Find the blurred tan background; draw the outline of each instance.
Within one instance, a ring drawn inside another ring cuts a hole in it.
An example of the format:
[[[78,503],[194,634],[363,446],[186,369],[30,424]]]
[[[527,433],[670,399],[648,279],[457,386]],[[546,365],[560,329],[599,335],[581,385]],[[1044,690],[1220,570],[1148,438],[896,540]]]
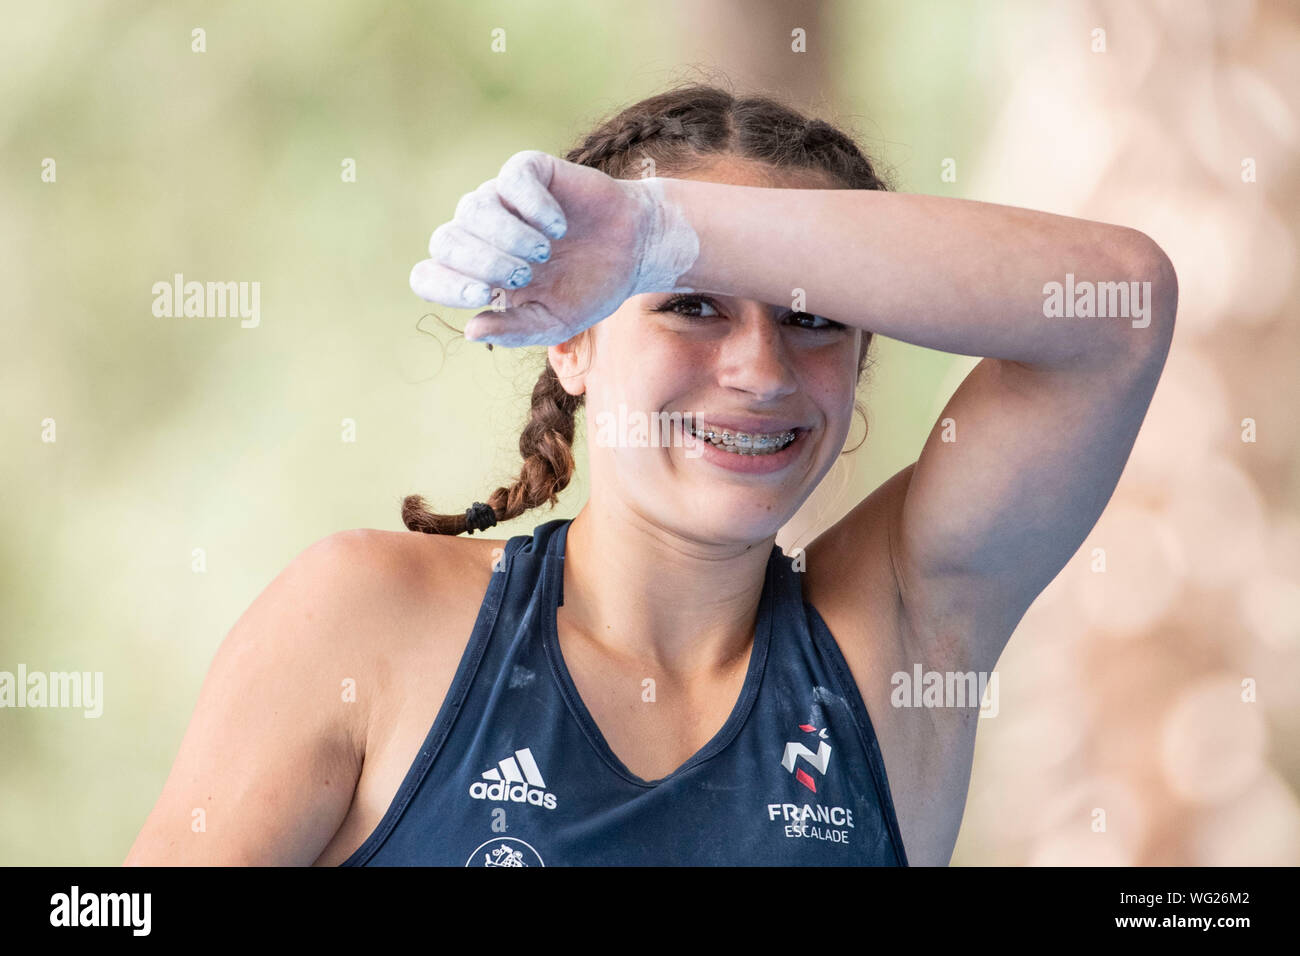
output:
[[[981,722],[967,811],[953,864],[1300,864],[1300,477],[1297,436],[1296,210],[1300,208],[1300,10],[1281,0],[1124,2],[560,3],[297,4],[277,2],[12,4],[0,32],[0,271],[4,300],[0,481],[0,670],[104,672],[103,716],[64,709],[0,709],[0,864],[119,864],[160,792],[215,649],[250,601],[308,544],[346,527],[400,530],[401,496],[421,492],[436,510],[460,510],[517,472],[517,438],[543,350],[485,350],[441,326],[408,288],[406,275],[457,201],[521,148],[562,153],[602,115],[704,68],[849,128],[903,191],[973,198],[1124,224],[1146,231],[1170,253],[1180,278],[1179,325],[1166,373],[1121,484],[1096,530],[1026,617],[1000,662],[1000,713]],[[788,550],[807,541],[917,454],[938,413],[975,360],[883,341],[861,396],[870,409],[870,439],[840,463],[777,541]],[[260,282],[260,324],[244,329],[239,318],[154,317],[152,286],[179,273],[189,281]],[[503,538],[577,512],[586,496],[585,466],[560,503],[492,530]],[[791,52],[793,29],[806,30],[807,53]],[[458,329],[472,313],[435,308]],[[1091,571],[1093,548],[1105,548],[1107,572]],[[505,29],[506,51],[491,51],[493,29]]]

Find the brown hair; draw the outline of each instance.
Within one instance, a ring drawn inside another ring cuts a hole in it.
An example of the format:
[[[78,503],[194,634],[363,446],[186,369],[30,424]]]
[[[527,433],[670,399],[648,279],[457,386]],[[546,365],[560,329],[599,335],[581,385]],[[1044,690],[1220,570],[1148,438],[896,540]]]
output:
[[[685,175],[723,153],[761,162],[779,169],[806,169],[824,172],[847,189],[888,190],[892,189],[850,137],[825,121],[809,118],[765,95],[739,96],[710,84],[690,83],[642,100],[601,123],[562,158],[570,162],[590,166],[620,180],[640,177],[643,160],[652,159],[656,176]],[[567,393],[548,360],[532,392],[530,415],[518,442],[523,464],[519,477],[510,485],[498,487],[486,500],[497,520],[505,522],[548,502],[553,507],[574,473],[574,417],[585,396]],[[458,535],[468,530],[467,513],[444,515],[430,513],[419,495],[405,497],[401,515],[408,530],[437,534]],[[858,367],[860,379],[873,333],[865,331]]]

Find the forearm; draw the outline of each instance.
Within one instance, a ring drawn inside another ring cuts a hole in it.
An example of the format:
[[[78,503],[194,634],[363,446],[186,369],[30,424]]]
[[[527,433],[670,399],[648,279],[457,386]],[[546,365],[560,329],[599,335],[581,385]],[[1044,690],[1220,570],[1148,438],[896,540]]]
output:
[[[1177,286],[1167,259],[1152,241],[1134,229],[1008,206],[925,195],[863,190],[772,189],[666,178],[666,198],[679,204],[699,236],[700,256],[678,284],[700,291],[749,298],[789,307],[799,288],[806,296],[800,310],[917,345],[956,353],[1010,359],[1028,364],[1061,365],[1111,361],[1117,352],[1148,351],[1172,322]],[[1083,289],[1083,283],[1137,283],[1125,317],[1078,317],[1069,301],[1067,317],[1045,315],[1046,283],[1061,283],[1064,292]]]

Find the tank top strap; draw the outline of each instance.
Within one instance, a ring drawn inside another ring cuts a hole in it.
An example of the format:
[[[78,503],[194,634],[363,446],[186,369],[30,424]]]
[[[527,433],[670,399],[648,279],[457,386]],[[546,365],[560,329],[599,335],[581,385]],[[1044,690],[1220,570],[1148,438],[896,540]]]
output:
[[[572,519],[556,519],[541,526],[546,536],[543,549],[543,571],[545,575],[546,595],[549,606],[558,607],[564,604],[563,585],[564,555],[567,542],[567,535]]]
[[[507,600],[525,605],[540,601],[553,607],[562,602],[563,572],[563,545],[570,519],[555,519],[536,526],[531,535],[518,535],[509,539],[496,569],[504,572],[509,593]]]
[[[803,575],[797,568],[794,560],[777,545],[773,544],[771,554],[769,558],[768,583],[775,590],[772,596],[775,612],[783,619],[787,619],[789,615],[803,612]]]

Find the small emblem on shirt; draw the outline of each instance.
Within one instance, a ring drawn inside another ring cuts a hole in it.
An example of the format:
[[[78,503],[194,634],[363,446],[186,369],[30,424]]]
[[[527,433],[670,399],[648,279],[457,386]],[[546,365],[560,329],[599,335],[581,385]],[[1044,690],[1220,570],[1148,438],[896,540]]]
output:
[[[785,838],[807,838],[843,844],[849,844],[849,832],[854,826],[851,809],[837,806],[788,803],[773,803],[766,806],[769,821],[781,824]],[[828,728],[818,728],[811,724],[799,724],[798,728],[806,735],[817,735],[785,744],[781,764],[803,787],[817,794],[816,780],[796,763],[802,760],[820,775],[826,775],[832,751],[831,745],[827,742]],[[815,752],[807,744],[813,742],[818,743]]]
[[[497,767],[481,773],[482,779],[471,784],[469,791],[470,796],[476,799],[509,802],[527,803],[551,809],[556,809],[556,794],[546,792],[544,779],[529,748],[523,748],[498,763]]]
[[[796,766],[796,761],[801,757],[820,774],[825,775],[828,766],[832,750],[831,746],[826,741],[828,727],[819,730],[811,724],[800,724],[799,729],[807,734],[818,733],[818,747],[815,753],[803,741],[786,742],[782,761],[782,765],[788,772],[792,772],[800,783],[814,793],[818,792],[814,778],[801,768]]]
[[[539,854],[528,842],[515,838],[505,838],[497,837],[483,843],[472,852],[466,863],[466,867],[512,867],[545,866]]]

